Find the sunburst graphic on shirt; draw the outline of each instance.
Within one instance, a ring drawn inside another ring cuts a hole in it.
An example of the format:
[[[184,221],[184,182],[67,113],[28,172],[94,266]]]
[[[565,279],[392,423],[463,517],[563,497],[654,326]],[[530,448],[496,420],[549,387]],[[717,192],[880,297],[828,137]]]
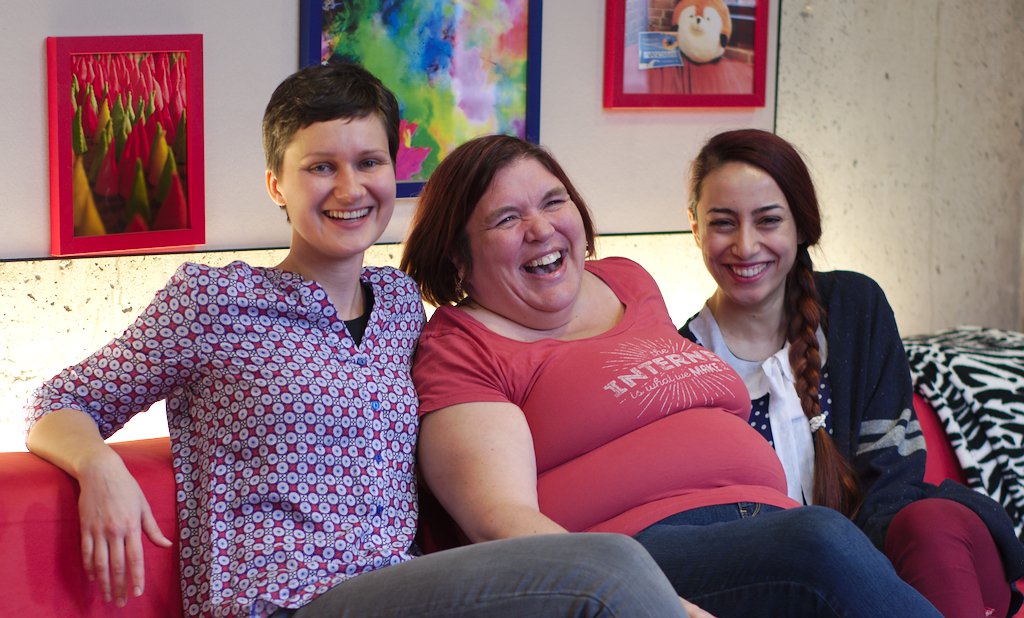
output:
[[[612,351],[604,352],[609,358],[602,368],[612,374],[612,379],[602,388],[612,394],[620,405],[627,405],[636,409],[637,418],[649,412],[666,415],[683,408],[712,405],[720,396],[727,396],[732,392],[725,386],[728,381],[724,362],[714,354],[701,348],[687,348],[683,340],[666,338],[650,339],[637,338],[632,341],[621,343]]]

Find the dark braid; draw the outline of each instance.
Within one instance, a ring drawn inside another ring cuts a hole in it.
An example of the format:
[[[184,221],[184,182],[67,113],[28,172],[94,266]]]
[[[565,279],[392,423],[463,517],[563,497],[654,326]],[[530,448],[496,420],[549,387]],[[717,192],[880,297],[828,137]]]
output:
[[[816,332],[826,319],[825,312],[818,299],[813,274],[813,265],[808,249],[817,244],[821,236],[821,215],[813,183],[806,165],[797,150],[787,141],[773,133],[756,129],[740,129],[719,133],[708,140],[691,166],[691,214],[696,221],[696,204],[700,201],[704,180],[713,172],[730,162],[741,162],[758,168],[770,175],[785,196],[797,228],[799,243],[795,264],[787,277],[785,295],[786,338],[790,345],[789,357],[803,411],[809,420],[819,415],[821,408],[818,397],[822,375],[822,362]],[[825,430],[813,431],[815,456],[813,502],[833,508],[852,518],[862,502],[862,493],[852,467]]]
[[[825,311],[818,301],[813,274],[813,264],[806,245],[800,244],[794,265],[787,278],[786,287],[787,339],[790,344],[789,356],[802,409],[806,417],[810,419],[821,414],[819,392],[822,370],[822,362],[816,331],[825,318]],[[813,503],[833,508],[851,518],[855,516],[864,497],[851,465],[840,452],[824,427],[813,433],[814,447],[814,470]]]

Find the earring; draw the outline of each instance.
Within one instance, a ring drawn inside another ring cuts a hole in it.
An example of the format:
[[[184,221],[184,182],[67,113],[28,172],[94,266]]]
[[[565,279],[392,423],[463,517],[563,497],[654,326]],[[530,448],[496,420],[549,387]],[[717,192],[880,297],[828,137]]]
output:
[[[456,301],[461,300],[465,296],[465,292],[463,288],[463,278],[460,274],[456,284],[455,293]]]

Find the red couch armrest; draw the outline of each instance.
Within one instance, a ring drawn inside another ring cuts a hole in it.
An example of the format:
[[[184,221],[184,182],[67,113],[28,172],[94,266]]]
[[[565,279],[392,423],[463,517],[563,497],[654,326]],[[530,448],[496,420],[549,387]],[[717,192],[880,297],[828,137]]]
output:
[[[4,549],[0,567],[0,580],[5,591],[0,597],[0,607],[4,615],[102,617],[117,616],[178,618],[182,615],[177,543],[170,549],[159,548],[144,538],[146,590],[142,598],[129,598],[127,606],[120,609],[103,601],[97,584],[88,581],[81,564],[80,539],[77,504],[78,489],[75,481],[58,468],[30,453],[0,453],[0,546]],[[176,494],[168,438],[158,438],[112,444],[143,489],[161,529],[172,540],[177,540]]]
[[[926,467],[924,481],[937,485],[946,479],[952,479],[966,485],[966,478],[946,434],[941,421],[930,404],[915,392],[913,403],[924,437],[927,449]]]

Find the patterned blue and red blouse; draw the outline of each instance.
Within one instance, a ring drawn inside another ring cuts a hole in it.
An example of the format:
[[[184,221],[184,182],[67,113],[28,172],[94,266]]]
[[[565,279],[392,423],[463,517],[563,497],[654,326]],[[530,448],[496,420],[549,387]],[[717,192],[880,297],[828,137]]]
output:
[[[424,322],[423,304],[413,281],[391,267],[364,267],[360,280],[372,290],[374,303],[362,341],[356,344],[321,286],[294,273],[235,262],[220,269],[186,262],[129,328],[86,360],[67,369],[40,387],[29,402],[29,425],[53,409],[72,408],[91,414],[105,438],[157,400],[165,399],[177,489],[179,540],[184,607],[188,615],[267,616],[280,607],[297,608],[350,577],[408,560],[417,522],[414,456],[417,433],[417,396],[410,375],[411,359]]]

